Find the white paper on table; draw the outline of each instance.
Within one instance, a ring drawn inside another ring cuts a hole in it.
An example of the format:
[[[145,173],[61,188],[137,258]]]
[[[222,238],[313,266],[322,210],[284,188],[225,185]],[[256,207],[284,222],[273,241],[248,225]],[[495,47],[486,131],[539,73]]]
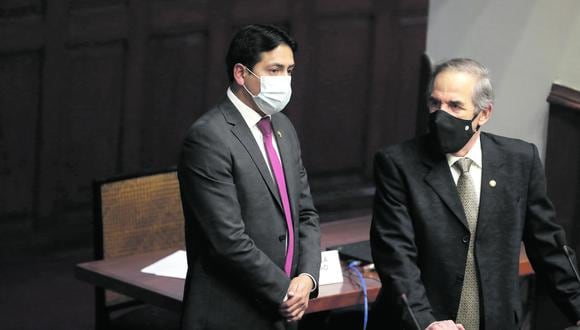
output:
[[[331,250],[327,251],[321,251],[321,263],[319,279],[319,285],[324,285],[328,284],[341,283],[343,282],[343,278],[342,269],[340,262],[338,250]]]
[[[154,263],[142,269],[141,272],[161,276],[185,279],[187,271],[187,262],[186,251],[182,250],[178,250],[170,255],[161,259]]]

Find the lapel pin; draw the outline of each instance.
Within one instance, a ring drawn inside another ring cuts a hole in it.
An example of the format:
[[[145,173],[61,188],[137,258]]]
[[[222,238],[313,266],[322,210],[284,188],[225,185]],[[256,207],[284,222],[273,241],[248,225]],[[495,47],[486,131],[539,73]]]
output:
[[[492,179],[492,180],[489,181],[489,186],[493,188],[496,187],[497,183],[496,181]]]
[[[279,138],[282,138],[282,134],[281,131],[277,130],[276,132]]]

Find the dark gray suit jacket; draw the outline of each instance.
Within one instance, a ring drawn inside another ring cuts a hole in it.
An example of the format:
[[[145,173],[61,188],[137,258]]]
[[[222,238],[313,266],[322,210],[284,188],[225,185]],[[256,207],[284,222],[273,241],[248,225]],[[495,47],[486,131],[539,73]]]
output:
[[[405,292],[422,329],[435,320],[455,319],[460,298],[469,240],[466,218],[445,155],[437,152],[430,136],[426,136],[379,151],[375,158],[375,178],[377,187],[371,233],[372,252],[383,286],[376,304],[372,322],[374,326],[387,324],[395,328],[415,329],[408,313],[403,309],[399,296]],[[576,281],[566,257],[553,238],[563,230],[554,222],[555,212],[546,192],[544,172],[535,146],[523,141],[482,133],[481,138],[483,161],[479,214],[474,253],[477,270],[479,275],[482,316],[482,329],[517,329],[521,318],[521,307],[518,280],[520,245],[523,240],[530,260],[540,280],[546,282],[556,302],[572,321],[580,320],[580,287]],[[497,185],[489,184],[492,179]]]
[[[185,140],[178,170],[185,220],[186,243],[189,269],[186,280],[182,318],[182,329],[285,329],[285,324],[277,310],[287,291],[290,280],[284,272],[286,225],[279,193],[256,142],[242,116],[228,99],[198,119],[191,127]],[[294,224],[295,248],[292,276],[302,273],[311,274],[317,281],[320,264],[320,240],[318,216],[313,204],[296,132],[287,117],[280,113],[271,117],[284,170]]]

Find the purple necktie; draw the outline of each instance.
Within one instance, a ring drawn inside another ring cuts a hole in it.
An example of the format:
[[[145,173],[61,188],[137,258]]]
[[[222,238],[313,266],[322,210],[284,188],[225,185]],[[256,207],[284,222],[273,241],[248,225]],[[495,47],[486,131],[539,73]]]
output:
[[[265,117],[259,121],[257,125],[262,133],[264,138],[264,143],[272,172],[274,176],[282,202],[288,230],[288,244],[284,270],[288,276],[290,276],[294,251],[294,235],[292,217],[283,168],[280,160],[274,148],[273,144],[272,127],[270,119],[271,118]]]

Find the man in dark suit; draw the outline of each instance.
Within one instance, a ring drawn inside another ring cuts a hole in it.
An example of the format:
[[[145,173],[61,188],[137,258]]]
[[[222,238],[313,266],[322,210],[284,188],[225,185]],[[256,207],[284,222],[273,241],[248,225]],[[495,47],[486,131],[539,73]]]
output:
[[[320,265],[320,238],[317,212],[313,205],[306,173],[302,163],[299,143],[296,132],[287,117],[279,112],[285,107],[291,96],[291,74],[294,68],[294,53],[297,44],[283,31],[273,26],[249,25],[240,30],[231,42],[226,61],[230,84],[226,99],[201,117],[191,127],[185,140],[178,171],[184,212],[188,266],[182,315],[182,329],[280,329],[295,328],[308,306],[309,297],[317,296],[317,281]]]
[[[555,212],[546,192],[544,173],[536,146],[523,141],[480,132],[480,128],[490,119],[492,113],[493,91],[487,69],[475,61],[467,59],[453,59],[436,67],[429,86],[429,133],[413,140],[381,150],[375,156],[376,193],[371,233],[371,242],[373,257],[382,282],[382,288],[374,308],[373,324],[376,328],[437,329],[519,329],[522,315],[518,281],[520,246],[522,241],[539,280],[547,284],[555,301],[572,323],[580,319],[580,287],[562,247],[564,241],[561,227],[554,222]],[[405,294],[413,314],[409,313],[401,298]]]

